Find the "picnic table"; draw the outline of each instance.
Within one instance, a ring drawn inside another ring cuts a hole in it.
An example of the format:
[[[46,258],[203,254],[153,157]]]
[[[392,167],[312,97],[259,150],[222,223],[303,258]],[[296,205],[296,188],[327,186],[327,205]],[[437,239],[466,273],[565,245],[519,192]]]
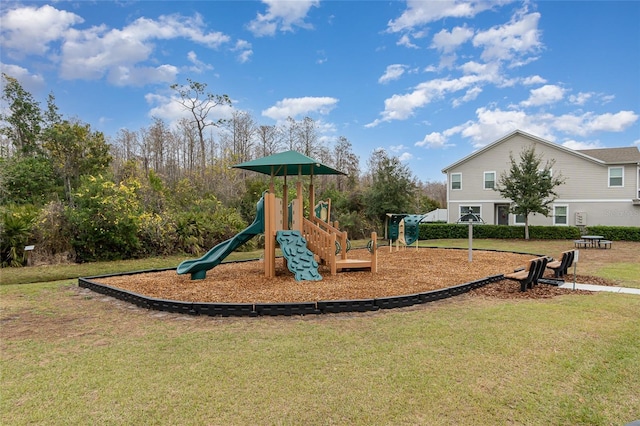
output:
[[[612,243],[610,240],[606,240],[604,236],[596,235],[586,235],[582,236],[580,240],[575,240],[574,244],[577,248],[581,247],[586,248],[590,247],[593,248],[611,248]]]

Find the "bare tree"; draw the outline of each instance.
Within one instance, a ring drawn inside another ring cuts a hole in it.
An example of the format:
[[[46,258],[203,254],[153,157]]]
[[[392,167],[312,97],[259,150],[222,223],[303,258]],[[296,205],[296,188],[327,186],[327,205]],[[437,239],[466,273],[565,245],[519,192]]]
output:
[[[305,117],[297,126],[298,142],[303,154],[312,157],[314,157],[318,148],[318,138],[317,125],[315,121],[309,117]]]
[[[424,195],[433,200],[438,204],[440,208],[444,208],[446,205],[446,197],[447,191],[446,182],[428,181],[428,182],[419,184],[419,192]]]
[[[187,78],[188,83],[187,87],[176,84],[169,86],[177,92],[180,98],[178,101],[182,106],[190,112],[193,118],[192,123],[196,125],[198,134],[198,139],[200,146],[200,166],[202,174],[206,167],[206,160],[205,155],[206,151],[204,131],[208,126],[219,127],[227,121],[221,117],[216,120],[211,120],[209,116],[214,108],[218,107],[231,106],[231,101],[227,94],[221,95],[213,94],[209,92],[205,92],[206,88],[206,83],[200,83]]]
[[[256,153],[258,157],[262,157],[274,154],[279,150],[279,134],[277,126],[273,126],[261,125],[256,130],[256,135],[258,142],[257,152]]]
[[[182,118],[178,123],[180,134],[180,139],[182,142],[183,160],[182,167],[189,171],[193,171],[195,160],[195,146],[197,138],[197,131],[192,121]]]
[[[298,128],[299,124],[291,117],[287,117],[286,123],[281,125],[281,132],[283,139],[284,143],[288,150],[298,150],[299,141],[298,140],[298,134],[299,136]]]
[[[340,136],[336,143],[333,151],[334,165],[337,170],[347,173],[347,177],[339,176],[337,180],[337,188],[339,191],[350,190],[354,189],[357,183],[360,172],[359,163],[359,158],[352,152],[352,144],[347,138]]]
[[[241,162],[249,161],[255,140],[257,129],[256,123],[249,113],[242,111],[234,111],[231,118],[227,123],[229,132],[228,137],[230,140],[228,144],[234,161]]]

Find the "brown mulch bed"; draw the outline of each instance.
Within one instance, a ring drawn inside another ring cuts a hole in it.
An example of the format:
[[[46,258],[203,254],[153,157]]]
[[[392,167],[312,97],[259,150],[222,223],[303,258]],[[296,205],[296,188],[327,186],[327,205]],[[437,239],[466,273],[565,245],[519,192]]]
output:
[[[222,264],[207,272],[205,280],[191,280],[189,275],[178,275],[174,270],[124,276],[101,278],[94,281],[154,298],[194,302],[247,303],[304,302],[327,300],[366,299],[411,294],[444,288],[512,271],[516,267],[525,265],[532,255],[486,251],[473,251],[473,261],[468,263],[468,250],[442,249],[403,249],[391,252],[385,247],[378,250],[378,272],[374,274],[368,271],[342,272],[332,277],[326,267],[320,267],[319,271],[324,278],[320,281],[295,281],[292,274],[284,267],[282,259],[276,259],[276,278],[264,278],[264,264],[260,261]],[[573,292],[544,284],[524,293],[519,291],[519,282],[504,280],[473,291],[471,295],[482,297],[521,298],[545,298]],[[347,257],[365,259],[371,255],[365,250],[352,250]],[[605,285],[612,284],[592,277],[580,277],[578,281]]]

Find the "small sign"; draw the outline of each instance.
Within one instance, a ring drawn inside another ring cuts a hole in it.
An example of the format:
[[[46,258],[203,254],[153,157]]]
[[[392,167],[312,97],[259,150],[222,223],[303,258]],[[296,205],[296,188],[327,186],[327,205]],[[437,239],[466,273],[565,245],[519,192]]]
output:
[[[575,250],[575,254],[573,262],[576,263],[578,263],[579,259],[579,250]]]
[[[35,245],[27,245],[29,246],[25,246],[24,250],[27,251],[33,251],[35,249]]]

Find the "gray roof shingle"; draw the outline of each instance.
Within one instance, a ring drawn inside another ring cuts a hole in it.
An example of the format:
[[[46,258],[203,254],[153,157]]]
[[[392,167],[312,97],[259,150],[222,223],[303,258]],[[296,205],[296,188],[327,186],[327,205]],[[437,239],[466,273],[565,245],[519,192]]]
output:
[[[620,147],[616,148],[589,149],[585,150],[575,150],[578,152],[611,164],[632,163],[640,163],[640,150],[636,147]]]

